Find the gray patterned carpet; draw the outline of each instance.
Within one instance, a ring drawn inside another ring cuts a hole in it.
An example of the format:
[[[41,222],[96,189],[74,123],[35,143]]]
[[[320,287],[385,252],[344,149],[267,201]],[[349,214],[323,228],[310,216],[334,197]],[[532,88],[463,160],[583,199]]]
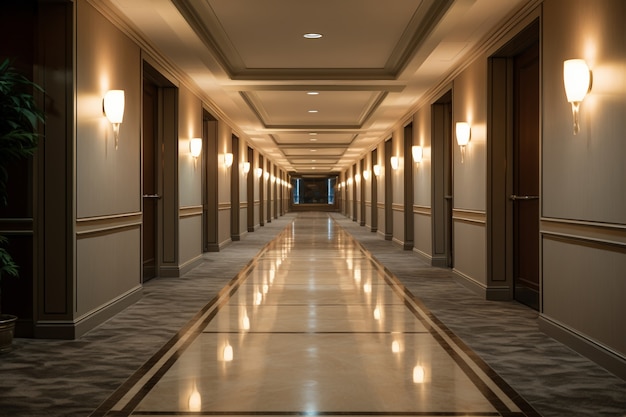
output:
[[[152,280],[145,285],[143,299],[78,340],[64,341],[17,339],[11,352],[0,356],[0,416],[88,416],[202,308],[253,258],[260,248],[276,236],[297,215],[288,214],[243,237],[241,241],[231,244],[218,253],[206,254],[204,263],[182,278]],[[345,217],[334,214],[334,218],[383,264],[440,320],[460,337],[516,390],[544,416],[626,416],[626,383],[538,331],[535,312],[513,302],[485,302],[454,281],[446,270],[429,267],[415,255],[381,239]]]

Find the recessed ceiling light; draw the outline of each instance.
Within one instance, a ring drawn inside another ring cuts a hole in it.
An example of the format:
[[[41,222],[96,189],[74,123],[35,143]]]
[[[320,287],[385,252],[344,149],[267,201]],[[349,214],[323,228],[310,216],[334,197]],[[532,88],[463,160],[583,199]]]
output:
[[[303,35],[304,38],[309,39],[317,39],[322,38],[323,35],[319,33],[307,33]]]
[[[307,92],[307,95],[319,95],[320,93],[316,91],[311,91]]]
[[[315,138],[310,138],[310,141],[314,142],[318,140]]]
[[[316,152],[318,150],[314,149],[309,150],[312,152]]]
[[[318,113],[318,110],[310,110],[307,112],[312,113]]]

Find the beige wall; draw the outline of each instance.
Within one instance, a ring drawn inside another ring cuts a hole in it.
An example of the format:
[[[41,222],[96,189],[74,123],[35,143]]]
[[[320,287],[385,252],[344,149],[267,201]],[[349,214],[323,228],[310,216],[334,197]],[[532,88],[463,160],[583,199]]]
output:
[[[471,140],[465,150],[465,155],[462,161],[460,148],[456,143],[456,136],[453,131],[453,221],[454,269],[461,275],[482,287],[486,286],[486,211],[487,157],[486,147],[487,79],[487,57],[481,56],[464,70],[453,82],[453,126],[458,122],[469,122],[471,127]]]
[[[626,251],[626,142],[623,137],[626,130],[626,29],[624,23],[626,4],[621,0],[548,0],[544,2],[543,29],[543,96],[542,197],[543,319],[552,325],[581,336],[595,344],[604,346],[626,357]],[[566,102],[562,77],[563,60],[572,58],[585,58],[593,73],[593,89],[582,104],[580,133],[573,136],[571,106]]]
[[[200,160],[196,160],[190,155],[189,146],[190,139],[194,137],[202,137],[202,102],[185,86],[179,86],[178,105],[179,118],[178,129],[178,164],[179,220],[179,258],[178,262],[181,270],[198,262],[202,254],[202,172]]]
[[[76,156],[76,179],[75,196],[76,222],[75,321],[79,322],[122,297],[139,288],[141,277],[141,247],[140,243],[141,207],[140,123],[141,117],[141,72],[140,49],[101,15],[85,2],[79,0],[76,4],[77,21],[76,34]],[[125,89],[125,114],[119,137],[119,148],[115,150],[115,142],[111,125],[103,115],[102,98],[108,89]]]
[[[424,106],[416,112],[413,119],[414,141],[414,145],[421,145],[423,149],[423,159],[421,163],[415,165],[414,170],[414,250],[427,259],[432,259],[432,223],[431,200],[432,196],[431,179],[431,115],[430,106]]]
[[[542,303],[540,320],[543,329],[605,364],[622,368],[626,355],[626,278],[626,165],[623,161],[626,154],[626,116],[626,27],[623,20],[626,15],[626,4],[621,0],[544,0],[542,8],[542,86],[541,257]],[[453,144],[454,266],[456,274],[484,290],[487,284],[486,208],[487,164],[487,54],[482,53],[453,78],[453,121],[468,121],[473,129],[463,164],[455,139]],[[413,115],[415,142],[424,146],[424,161],[416,167],[414,175],[415,251],[427,258],[432,254],[431,179],[431,126],[430,103],[424,103]],[[593,71],[593,89],[582,105],[580,134],[573,136],[571,106],[565,99],[562,70],[563,61],[570,58],[585,58]],[[394,175],[394,203],[402,203],[401,170],[383,175]],[[394,240],[400,241],[402,215],[394,217]],[[508,33],[502,39],[493,39],[492,50],[499,48],[516,33]],[[378,178],[378,203],[384,203],[384,178]],[[379,232],[384,235],[384,209],[378,209]],[[377,145],[380,164],[384,166],[384,140]],[[527,24],[535,13],[519,17],[519,23]],[[400,155],[400,151],[394,133],[394,153]]]
[[[231,206],[231,168],[227,168],[224,164],[224,153],[232,153],[232,128],[222,121],[218,121],[218,185],[218,243],[221,248],[231,241],[231,210],[233,209]]]

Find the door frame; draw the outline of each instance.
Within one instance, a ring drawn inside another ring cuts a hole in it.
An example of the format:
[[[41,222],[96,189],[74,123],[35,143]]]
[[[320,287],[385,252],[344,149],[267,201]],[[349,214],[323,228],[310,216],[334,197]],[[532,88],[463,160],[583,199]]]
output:
[[[146,81],[153,83],[157,88],[157,144],[159,151],[157,165],[157,193],[160,197],[157,203],[157,217],[156,244],[157,250],[155,262],[156,276],[161,277],[178,277],[180,273],[178,262],[179,258],[179,229],[178,166],[178,88],[157,69],[143,60],[142,83]],[[142,240],[141,259],[143,264],[143,229],[142,232]],[[142,153],[142,192],[143,196],[143,151]],[[141,139],[143,147],[143,126],[141,132]],[[143,197],[141,208],[143,213]]]
[[[437,267],[454,268],[454,255],[453,250],[454,246],[453,219],[453,197],[452,126],[452,90],[449,90],[431,105],[431,121],[432,129],[431,134],[432,174],[432,257],[431,264]]]
[[[486,300],[514,300],[514,223],[513,202],[509,199],[513,192],[513,170],[510,165],[514,162],[514,129],[513,58],[535,42],[540,43],[540,21],[538,16],[517,34],[514,38],[488,59],[487,178],[487,277]],[[542,284],[541,267],[539,267],[539,311],[542,311]],[[541,100],[539,100],[539,143],[542,143],[541,130]],[[542,94],[541,79],[541,51],[539,53],[540,65],[539,98]],[[539,251],[539,265],[541,265],[541,245]],[[541,184],[541,165],[538,182]],[[503,164],[502,161],[511,161]]]
[[[220,250],[218,224],[219,220],[218,197],[218,189],[219,185],[218,176],[218,120],[206,110],[203,108],[203,123],[202,134],[203,140],[202,163],[202,191],[203,211],[202,228],[203,252],[217,252]]]
[[[413,123],[411,122],[404,126],[403,131],[404,163],[404,231],[403,246],[404,250],[412,250],[414,246],[414,217],[413,213],[414,191],[414,162],[412,158],[413,134]]]
[[[385,225],[384,236],[385,240],[393,240],[393,172],[390,159],[393,154],[393,139],[389,138],[384,143],[384,185],[385,194],[384,207],[384,219]]]
[[[370,231],[375,233],[378,229],[378,176],[374,172],[374,165],[379,164],[378,157],[378,149],[376,148],[371,151],[371,172],[370,176],[371,180],[371,224]]]

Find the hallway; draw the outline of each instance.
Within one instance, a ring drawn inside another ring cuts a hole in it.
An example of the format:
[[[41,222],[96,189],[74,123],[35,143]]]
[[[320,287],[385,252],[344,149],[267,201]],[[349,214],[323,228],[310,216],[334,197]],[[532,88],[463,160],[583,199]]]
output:
[[[112,411],[123,411],[123,415],[175,414],[188,411],[207,412],[212,415],[300,415],[304,413],[331,415],[386,415],[396,413],[451,415],[458,413],[478,415],[535,415],[520,412],[530,408],[498,379],[492,380],[489,373],[451,336],[391,277],[324,214],[302,214],[238,276],[169,349],[163,351],[154,366],[137,374],[137,383],[126,385]]]
[[[491,303],[481,300],[451,280],[446,270],[434,268],[340,215],[320,213],[287,214],[216,254],[206,254],[205,263],[179,280],[156,280],[147,284],[143,301],[76,341],[19,340],[17,349],[0,361],[0,415],[84,415],[102,403],[93,416],[160,415],[259,415],[335,415],[508,416],[539,415],[625,415],[625,383],[531,328],[535,313],[515,303]]]

